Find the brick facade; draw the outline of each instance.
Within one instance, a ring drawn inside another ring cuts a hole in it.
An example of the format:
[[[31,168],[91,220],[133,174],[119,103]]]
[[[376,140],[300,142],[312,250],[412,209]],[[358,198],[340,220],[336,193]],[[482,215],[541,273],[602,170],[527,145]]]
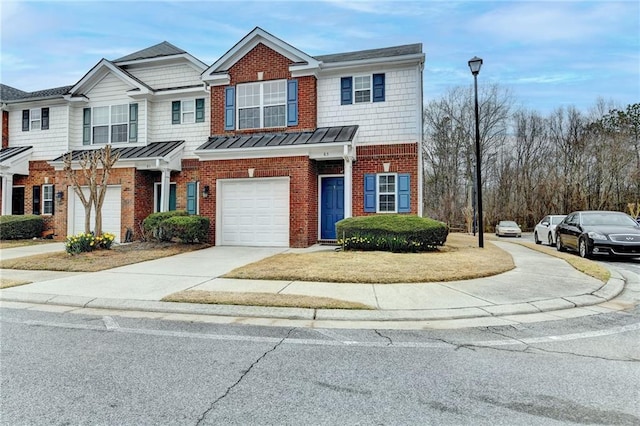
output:
[[[6,149],[9,145],[9,112],[7,111],[2,111],[2,138],[1,147]]]
[[[298,125],[289,127],[262,129],[255,129],[229,132],[224,130],[224,99],[226,86],[216,86],[211,88],[211,134],[216,135],[228,133],[239,134],[251,133],[313,130],[317,127],[317,82],[315,77],[311,76],[298,78]],[[259,71],[263,73],[262,81],[285,79],[291,79],[289,68],[292,61],[260,43],[230,68],[228,72],[232,86],[239,84],[259,81],[258,76]]]

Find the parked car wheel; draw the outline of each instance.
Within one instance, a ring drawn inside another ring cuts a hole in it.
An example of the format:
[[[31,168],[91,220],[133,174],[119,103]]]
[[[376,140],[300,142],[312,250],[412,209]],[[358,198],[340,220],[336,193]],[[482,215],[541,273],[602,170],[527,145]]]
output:
[[[579,253],[580,257],[585,258],[589,258],[590,256],[586,239],[584,238],[580,238],[579,243]]]
[[[566,248],[563,246],[560,235],[558,235],[556,239],[556,247],[558,251],[562,252],[566,251]]]
[[[543,243],[539,240],[537,232],[534,232],[534,239],[535,243],[539,245],[539,244]]]

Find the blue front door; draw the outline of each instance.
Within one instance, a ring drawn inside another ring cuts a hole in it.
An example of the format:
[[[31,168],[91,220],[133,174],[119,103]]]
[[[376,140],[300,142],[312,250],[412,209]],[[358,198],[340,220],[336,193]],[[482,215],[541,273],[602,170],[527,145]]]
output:
[[[344,218],[344,177],[326,177],[321,179],[321,209],[320,213],[321,221],[321,240],[333,240],[337,239],[335,226],[336,222]]]

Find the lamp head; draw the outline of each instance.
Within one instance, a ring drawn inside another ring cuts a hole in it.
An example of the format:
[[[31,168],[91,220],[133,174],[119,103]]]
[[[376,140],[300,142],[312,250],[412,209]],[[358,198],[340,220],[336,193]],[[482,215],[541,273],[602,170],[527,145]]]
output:
[[[480,71],[480,69],[483,63],[483,59],[476,57],[478,56],[475,56],[467,62],[471,71],[473,75],[477,75]]]

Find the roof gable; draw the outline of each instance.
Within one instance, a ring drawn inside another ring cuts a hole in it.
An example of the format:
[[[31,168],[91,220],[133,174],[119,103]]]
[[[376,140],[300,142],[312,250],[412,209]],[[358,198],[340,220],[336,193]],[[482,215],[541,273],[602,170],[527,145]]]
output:
[[[215,74],[226,72],[236,63],[259,44],[262,44],[287,58],[293,62],[292,68],[301,66],[313,68],[317,68],[318,60],[265,31],[259,27],[256,27],[207,69],[203,74],[204,81],[212,80]]]
[[[146,94],[152,92],[151,88],[129,73],[125,70],[117,66],[110,61],[103,59],[94,66],[84,77],[69,90],[68,100],[81,96],[93,87],[106,75],[110,73],[128,85],[139,94]]]

